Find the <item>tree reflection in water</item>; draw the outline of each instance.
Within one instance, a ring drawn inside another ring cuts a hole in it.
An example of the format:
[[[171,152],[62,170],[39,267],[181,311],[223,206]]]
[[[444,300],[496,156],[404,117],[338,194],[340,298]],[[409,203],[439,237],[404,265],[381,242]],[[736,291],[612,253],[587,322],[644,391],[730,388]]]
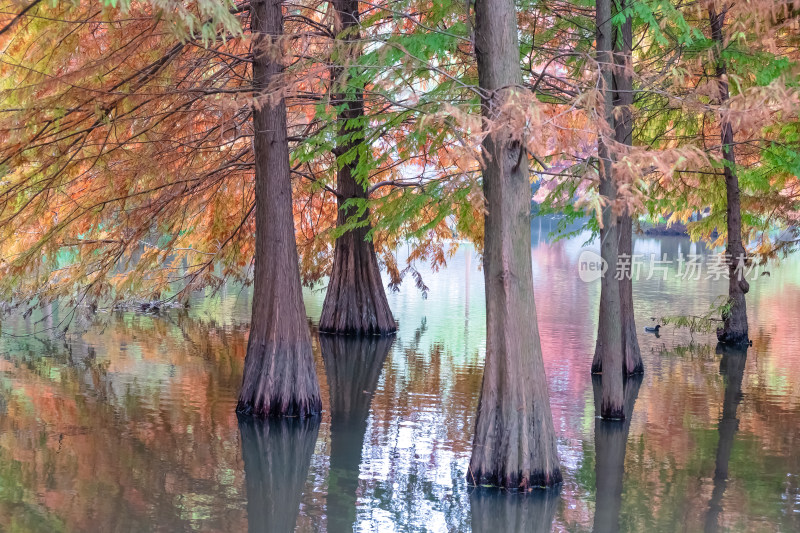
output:
[[[737,415],[737,410],[742,398],[741,390],[747,355],[747,347],[741,348],[727,347],[720,344],[717,348],[717,353],[723,355],[720,364],[720,374],[725,377],[725,389],[722,413],[718,427],[719,438],[716,453],[715,470],[713,480],[713,489],[705,522],[705,533],[719,531],[719,516],[722,511],[722,499],[728,482],[728,467],[731,456],[735,435],[738,430],[739,422]]]
[[[531,533],[546,533],[552,530],[553,523],[560,501],[560,493],[558,488],[515,493],[497,489],[471,488],[469,499],[470,503],[471,525],[473,533],[522,532]]]
[[[246,481],[248,525],[249,532],[281,533],[294,531],[304,487],[307,479],[320,424],[320,417],[296,418],[287,418],[260,420],[240,415],[239,426]]]
[[[622,495],[626,446],[635,404],[643,377],[639,374],[628,377],[624,385],[624,420],[605,420],[600,418],[601,386],[602,375],[592,375],[592,381],[595,405],[595,447],[596,455],[595,468],[596,490],[594,523],[593,532],[615,532],[620,530],[619,524]]]
[[[320,347],[330,393],[330,409],[331,417],[329,485],[327,499],[327,523],[329,532],[352,531],[356,520],[356,504],[363,445],[372,399],[376,389],[383,365],[394,340],[394,336],[376,337],[372,336],[354,337],[320,334]]]
[[[27,531],[247,531],[248,482],[260,479],[249,454],[244,472],[242,439],[234,407],[247,343],[249,300],[236,292],[196,298],[189,310],[168,309],[159,315],[127,312],[105,315],[80,335],[24,335],[40,323],[40,316],[4,318],[0,347],[0,529]],[[637,398],[626,445],[621,510],[604,502],[619,502],[619,492],[602,488],[613,477],[595,475],[610,447],[595,443],[594,408],[585,358],[596,324],[585,302],[598,296],[572,280],[576,266],[564,247],[552,246],[535,251],[543,273],[536,288],[542,296],[542,338],[566,478],[552,524],[556,531],[589,531],[610,515],[623,531],[767,531],[800,531],[800,455],[797,450],[800,404],[800,332],[783,326],[800,320],[800,285],[796,259],[780,285],[778,272],[753,291],[753,347],[745,359],[718,353],[699,334],[694,343],[679,331],[641,340],[648,371]],[[494,517],[512,525],[492,527],[496,532],[520,529],[505,513],[506,505],[519,512],[532,505],[514,496],[502,505],[496,497],[471,494],[464,483],[481,380],[484,308],[471,297],[482,292],[482,284],[470,286],[469,328],[465,326],[463,271],[452,264],[438,275],[444,284],[427,299],[396,297],[395,308],[403,325],[382,365],[367,381],[378,380],[368,407],[348,407],[354,415],[340,417],[339,383],[346,372],[315,344],[319,376],[330,374],[321,384],[325,409],[304,487],[300,473],[290,517],[282,520],[299,531],[352,530],[353,519],[361,530],[464,531]],[[693,314],[704,313],[715,286],[700,281],[688,288],[641,282],[638,314],[647,317],[685,301]],[[250,487],[251,505],[265,506],[271,491]],[[251,528],[266,529],[265,519],[251,511]],[[374,386],[354,382],[342,386],[371,391]],[[255,459],[266,461],[269,453],[264,447]]]

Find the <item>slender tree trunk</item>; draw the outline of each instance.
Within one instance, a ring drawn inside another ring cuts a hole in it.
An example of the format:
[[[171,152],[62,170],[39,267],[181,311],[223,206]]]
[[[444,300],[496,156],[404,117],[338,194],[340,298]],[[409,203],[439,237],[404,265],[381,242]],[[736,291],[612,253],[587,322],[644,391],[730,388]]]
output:
[[[729,301],[732,305],[730,311],[724,315],[724,326],[717,331],[718,340],[724,344],[741,345],[749,342],[745,294],[749,291],[749,285],[743,275],[742,270],[737,268],[739,261],[745,259],[745,251],[742,239],[742,226],[739,183],[735,170],[734,135],[731,123],[723,116],[721,120],[721,142],[725,163],[724,170],[727,204],[727,231],[728,239],[726,252],[729,259]],[[729,100],[729,91],[726,74],[726,65],[720,54],[725,45],[723,33],[724,22],[727,6],[719,15],[712,4],[709,8],[712,38],[716,43],[716,75],[719,92],[719,101],[723,104]]]
[[[625,380],[624,402],[625,421],[595,419],[595,448],[596,454],[595,469],[596,479],[594,529],[595,533],[620,531],[619,521],[623,488],[624,470],[624,463],[631,418],[642,380],[642,375],[634,375]],[[599,412],[602,395],[602,376],[593,376],[593,386],[596,412]]]
[[[628,17],[623,25],[615,29],[617,34],[614,40],[615,56],[615,67],[614,78],[615,92],[614,105],[618,110],[615,128],[615,141],[621,145],[632,146],[633,128],[633,117],[632,112],[633,98],[632,55],[633,40],[632,29],[632,18]],[[624,360],[623,369],[625,376],[645,372],[637,336],[634,312],[631,263],[626,263],[627,267],[619,283],[621,307],[622,339],[623,354]],[[619,254],[631,258],[633,250],[632,241],[632,218],[627,209],[619,216],[620,237],[619,244]],[[627,0],[622,0],[620,9],[625,9]]]
[[[381,279],[379,266],[372,241],[367,235],[371,228],[368,222],[364,226],[348,232],[336,239],[333,266],[319,324],[320,332],[355,334],[387,334],[396,331],[396,323],[392,315]],[[332,102],[334,106],[345,106],[340,113],[340,139],[349,139],[341,141],[334,151],[337,158],[337,188],[339,208],[336,223],[341,226],[356,212],[354,208],[341,208],[345,202],[351,199],[367,199],[364,181],[357,174],[364,142],[363,126],[355,123],[364,116],[364,95],[362,87],[348,89],[347,64],[357,58],[360,36],[358,31],[359,19],[358,0],[334,0],[332,3],[337,15],[337,29],[342,37],[340,41],[339,65],[332,69],[332,77],[338,86]],[[361,221],[368,221],[369,211],[362,215]]]
[[[393,342],[394,337],[350,337],[320,334],[320,345],[330,392],[330,412],[331,420],[329,489],[326,503],[328,531],[354,531],[356,516],[356,507],[363,443],[367,427],[371,402],[378,383],[382,367]]]
[[[601,417],[611,419],[624,418],[623,391],[623,357],[620,282],[615,278],[618,260],[620,237],[618,220],[613,208],[617,195],[612,166],[612,155],[601,126],[598,144],[600,182],[599,193],[609,201],[602,211],[601,254],[609,269],[601,279],[601,294],[595,358],[603,374],[603,399],[601,407]],[[613,105],[614,61],[612,53],[613,35],[611,0],[597,0],[596,5],[596,57],[600,67],[603,118],[608,125],[614,127]],[[593,371],[598,369],[597,363],[593,363]]]
[[[716,455],[715,470],[713,480],[713,488],[705,523],[705,533],[716,532],[719,528],[718,520],[722,509],[721,502],[726,489],[728,477],[728,467],[732,451],[735,435],[738,430],[739,422],[737,416],[737,410],[742,397],[741,390],[747,355],[747,347],[730,347],[721,344],[716,351],[723,354],[720,363],[720,374],[724,376],[726,380],[722,414],[718,428],[719,437]]]
[[[260,420],[240,415],[239,422],[247,494],[248,532],[289,533],[294,531],[301,501],[320,425],[320,417]]]
[[[285,102],[282,98],[274,99],[275,84],[281,72],[279,40],[283,31],[281,0],[252,0],[251,5],[251,30],[253,34],[253,81],[256,94],[262,95],[253,110],[256,211],[256,240],[254,284],[251,326],[242,384],[237,411],[256,416],[308,416],[321,411],[321,399],[302,294],[294,229]]]
[[[535,309],[532,273],[530,217],[530,184],[525,139],[511,125],[519,111],[507,106],[521,85],[521,76],[515,5],[513,0],[475,0],[475,42],[480,87],[483,92],[482,114],[492,126],[483,143],[483,186],[486,203],[484,258],[487,334],[485,365],[471,458],[467,477],[470,484],[524,489],[551,486],[561,482],[554,432]]]
[[[644,373],[644,366],[638,341],[634,312],[632,281],[626,277],[620,281],[621,316],[622,328],[623,364],[623,371],[626,376]],[[632,221],[630,215],[624,214],[620,216],[620,243],[619,252],[628,256],[632,256]]]
[[[632,146],[633,118],[632,114],[633,88],[631,71],[632,65],[632,20],[630,16],[622,26],[614,29],[614,107],[619,108],[615,114],[618,118],[615,122],[615,141],[622,145]],[[621,308],[620,317],[622,328],[623,371],[626,376],[645,372],[639,346],[634,313],[631,262],[622,262],[619,267],[624,267],[619,284]],[[626,209],[618,218],[619,230],[619,256],[632,257],[633,248],[632,241],[632,218]],[[601,349],[598,341],[592,366],[592,373],[602,373]],[[619,8],[625,9],[625,0]],[[601,239],[605,236],[601,229]]]

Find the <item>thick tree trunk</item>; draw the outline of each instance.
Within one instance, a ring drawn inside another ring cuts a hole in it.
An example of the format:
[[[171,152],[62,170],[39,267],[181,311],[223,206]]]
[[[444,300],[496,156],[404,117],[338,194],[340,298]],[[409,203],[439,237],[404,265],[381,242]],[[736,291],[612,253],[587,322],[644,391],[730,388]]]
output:
[[[632,146],[633,138],[633,117],[632,113],[633,99],[632,56],[633,37],[632,32],[632,20],[629,16],[623,25],[614,29],[616,34],[614,41],[615,55],[614,86],[615,90],[614,105],[618,110],[615,128],[615,141],[621,145]],[[623,361],[623,371],[626,376],[645,372],[638,341],[634,312],[631,263],[626,263],[627,267],[619,283],[621,310]],[[618,218],[620,235],[619,246],[619,254],[631,258],[633,253],[632,238],[632,217],[627,210]],[[622,0],[620,9],[625,9],[627,0]]]
[[[600,181],[599,193],[609,201],[602,211],[601,254],[609,269],[601,279],[601,294],[595,360],[599,361],[603,375],[603,398],[601,408],[601,417],[609,419],[624,419],[623,374],[623,355],[620,284],[616,277],[620,238],[618,220],[613,208],[617,195],[617,189],[613,175],[611,151],[605,138],[605,134],[601,131],[598,140],[598,148]],[[614,127],[613,105],[614,61],[612,53],[613,41],[613,26],[611,22],[611,0],[597,0],[596,5],[596,58],[600,67],[603,118],[608,125]],[[597,364],[593,363],[593,369],[597,369]]]
[[[378,383],[382,367],[392,345],[394,337],[347,337],[320,334],[320,345],[330,392],[330,413],[331,419],[329,488],[326,505],[328,530],[333,532],[344,531],[353,531],[356,519],[356,504],[363,444],[367,426],[371,402]]]
[[[366,236],[371,227],[367,226],[354,229],[341,236],[336,240],[333,265],[319,324],[320,332],[347,334],[384,335],[394,333],[397,327],[387,300],[373,243]],[[341,196],[340,205],[345,198],[364,197],[363,189],[351,178],[342,178],[347,172],[340,168],[338,190]],[[338,223],[343,224],[350,215],[346,210],[339,210]],[[351,191],[360,190],[361,197],[358,192],[347,193],[348,188]]]
[[[500,491],[489,491],[476,488],[470,490],[470,503],[471,529],[472,533],[503,533],[507,532],[548,533],[552,531],[554,518],[559,506],[560,496],[558,491],[552,490],[529,493],[507,494]]]
[[[319,324],[320,332],[352,334],[387,334],[396,331],[396,323],[392,315],[381,279],[379,266],[372,241],[366,237],[372,227],[368,225],[348,232],[336,239],[333,266]],[[337,224],[341,226],[355,213],[354,209],[342,209],[342,205],[352,198],[367,199],[367,194],[363,184],[365,180],[359,180],[356,173],[360,160],[359,145],[363,143],[362,126],[353,124],[364,116],[364,103],[363,88],[348,89],[347,70],[346,65],[357,51],[359,37],[358,28],[359,21],[358,0],[334,0],[332,3],[337,15],[337,28],[341,36],[342,52],[339,57],[341,66],[332,69],[332,77],[339,86],[332,100],[334,106],[345,106],[340,113],[340,138],[351,134],[347,141],[342,141],[334,151],[337,158],[337,188],[339,208]],[[367,221],[370,215],[367,211],[360,220]]]
[[[275,45],[282,35],[283,23],[280,0],[254,0],[251,4],[251,30],[253,34],[253,81],[256,94],[262,96],[253,109],[256,211],[256,239],[254,285],[251,325],[242,386],[236,411],[257,416],[307,416],[321,411],[321,399],[302,294],[294,230],[285,103],[282,98],[275,101],[267,95],[272,91],[281,71],[279,47]]]
[[[745,294],[749,291],[749,285],[744,276],[742,270],[737,268],[739,262],[745,258],[745,251],[742,239],[742,226],[739,185],[738,177],[735,172],[734,135],[731,124],[722,116],[721,121],[721,143],[725,162],[724,173],[726,187],[727,209],[727,231],[728,239],[726,253],[729,259],[729,301],[732,305],[729,312],[724,315],[724,326],[717,331],[718,340],[723,343],[734,345],[746,345],[749,341]],[[719,91],[719,99],[722,104],[729,100],[729,92],[724,61],[718,56],[725,45],[723,34],[724,21],[726,12],[717,14],[712,4],[709,8],[709,17],[711,25],[712,38],[716,43],[716,74]]]
[[[737,410],[742,397],[741,390],[747,355],[747,347],[733,347],[720,345],[716,351],[723,354],[720,364],[720,374],[724,376],[726,380],[722,414],[718,428],[719,437],[717,449],[712,494],[705,522],[705,532],[716,532],[719,528],[718,520],[722,509],[721,502],[727,486],[729,461],[731,456],[735,435],[738,430]]]
[[[307,478],[320,424],[320,417],[261,420],[239,415],[239,424],[247,494],[248,532],[290,533],[294,531],[303,491]]]
[[[630,422],[642,379],[642,375],[634,375],[625,380],[624,402],[625,421],[595,419],[595,449],[596,453],[595,470],[596,477],[594,533],[620,531],[619,520],[623,487],[624,465],[627,441],[630,429]],[[606,376],[593,376],[593,386],[596,410],[599,414],[602,398],[602,386],[601,381]]]
[[[561,482],[554,432],[535,309],[532,274],[530,215],[530,184],[525,140],[510,125],[519,110],[506,107],[514,93],[520,89],[521,77],[515,6],[513,0],[475,0],[475,41],[480,87],[484,95],[482,111],[491,128],[483,143],[483,185],[486,202],[484,262],[487,332],[485,366],[468,477],[469,484],[525,489],[550,486]]]

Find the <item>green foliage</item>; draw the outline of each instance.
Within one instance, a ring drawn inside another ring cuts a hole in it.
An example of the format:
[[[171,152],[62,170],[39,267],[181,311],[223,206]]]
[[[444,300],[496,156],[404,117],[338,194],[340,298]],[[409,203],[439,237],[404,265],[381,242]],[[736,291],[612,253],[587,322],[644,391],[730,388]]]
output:
[[[700,316],[692,315],[687,315],[667,316],[658,318],[657,321],[664,326],[671,325],[677,328],[685,328],[689,330],[690,334],[701,333],[712,333],[722,326],[724,316],[730,312],[732,302],[726,296],[718,298],[716,302],[712,304],[707,312]]]
[[[692,46],[698,40],[704,39],[702,32],[688,22],[683,13],[674,3],[668,0],[648,0],[646,1],[626,2],[626,9],[618,9],[612,20],[615,25],[621,26],[629,16],[634,20],[634,24],[646,26],[650,31],[655,43],[660,46],[667,46],[673,43],[683,46]]]

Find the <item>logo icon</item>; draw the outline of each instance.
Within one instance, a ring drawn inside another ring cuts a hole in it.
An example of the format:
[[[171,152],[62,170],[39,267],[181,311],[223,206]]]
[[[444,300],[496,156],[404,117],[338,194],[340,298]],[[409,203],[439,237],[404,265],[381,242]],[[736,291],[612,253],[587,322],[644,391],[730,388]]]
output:
[[[608,269],[608,263],[598,254],[590,250],[583,250],[578,259],[578,273],[581,280],[587,283],[600,279],[604,275]]]

